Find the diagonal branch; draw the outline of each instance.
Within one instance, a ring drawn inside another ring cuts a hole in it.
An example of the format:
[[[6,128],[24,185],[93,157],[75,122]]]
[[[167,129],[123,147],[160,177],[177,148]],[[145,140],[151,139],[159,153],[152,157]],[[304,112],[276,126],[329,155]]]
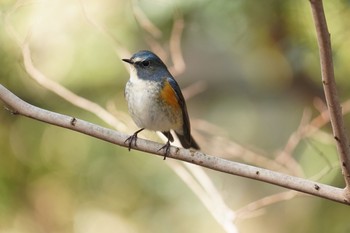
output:
[[[74,105],[91,112],[109,124],[120,130],[126,130],[126,125],[122,122],[121,122],[111,114],[99,105],[95,103],[77,95],[61,85],[45,77],[43,73],[35,67],[32,60],[30,48],[27,42],[23,44],[22,51],[24,63],[24,66],[31,78],[47,89],[51,91]]]
[[[314,22],[316,28],[320,57],[322,80],[325,96],[330,115],[330,119],[337,148],[341,163],[342,172],[346,183],[346,193],[350,198],[350,150],[348,144],[348,139],[344,127],[341,107],[339,102],[334,74],[332,55],[331,42],[324,11],[322,0],[310,0]]]
[[[344,194],[343,189],[338,188],[312,181],[276,172],[261,168],[230,161],[200,152],[183,149],[172,146],[169,153],[168,157],[198,165],[204,167],[221,172],[248,178],[268,183],[320,197],[324,198],[345,204],[350,205],[350,201]],[[128,146],[124,143],[128,135],[109,129],[72,117],[60,114],[39,108],[27,103],[19,98],[0,84],[0,99],[6,104],[13,114],[18,114],[51,124],[73,130],[112,143],[125,147]],[[133,149],[142,151],[157,155],[163,156],[163,151],[158,149],[163,145],[158,143],[142,139],[138,139],[137,146],[132,146]]]

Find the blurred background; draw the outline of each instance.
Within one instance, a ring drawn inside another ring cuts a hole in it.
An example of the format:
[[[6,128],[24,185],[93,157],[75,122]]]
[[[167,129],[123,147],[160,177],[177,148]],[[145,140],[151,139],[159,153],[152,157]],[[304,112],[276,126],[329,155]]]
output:
[[[80,108],[35,81],[23,59],[23,44],[28,44],[33,66],[48,79],[58,83],[74,93],[102,106],[127,126],[120,131],[131,133],[137,128],[129,118],[123,94],[124,86],[128,79],[128,70],[120,60],[141,49],[154,50],[169,66],[184,91],[192,124],[193,135],[206,153],[315,180],[343,188],[343,179],[339,168],[329,123],[317,117],[325,108],[320,73],[318,50],[309,1],[274,0],[256,1],[164,0],[146,1],[100,0],[52,0],[28,1],[0,0],[0,83],[26,101],[42,108],[83,119],[107,127],[111,126],[91,112]],[[164,162],[160,157],[126,149],[74,132],[11,114],[1,106],[0,113],[0,232],[108,233],[113,232],[195,232],[229,232],[203,203],[191,185],[179,177],[173,166],[182,166],[169,159]],[[288,192],[291,198],[270,196],[287,190],[272,185],[220,173],[205,169],[206,173],[213,183],[226,206],[231,210],[232,233],[236,228],[240,232],[348,232],[350,228],[348,217],[350,207],[322,199]],[[343,0],[325,1],[325,9],[333,47],[335,72],[341,101],[345,103],[350,96],[349,66],[350,46],[350,2]],[[260,206],[254,202],[265,197],[272,197],[273,203]],[[314,131],[306,127],[314,119],[318,120]],[[156,134],[147,132],[141,136],[156,139]],[[346,128],[350,130],[350,117],[345,115]]]

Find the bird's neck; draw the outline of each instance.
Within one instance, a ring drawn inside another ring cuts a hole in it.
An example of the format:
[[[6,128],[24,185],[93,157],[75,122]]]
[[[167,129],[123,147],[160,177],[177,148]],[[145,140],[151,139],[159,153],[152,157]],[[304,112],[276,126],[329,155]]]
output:
[[[130,81],[132,82],[136,82],[140,80],[137,74],[137,72],[135,68],[131,67],[130,70]]]

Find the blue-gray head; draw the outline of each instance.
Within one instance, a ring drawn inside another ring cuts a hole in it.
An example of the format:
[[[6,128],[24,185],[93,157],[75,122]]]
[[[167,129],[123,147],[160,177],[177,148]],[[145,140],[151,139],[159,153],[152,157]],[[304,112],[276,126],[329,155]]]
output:
[[[163,62],[157,55],[150,51],[144,50],[143,50],[136,53],[129,59],[122,59],[123,61],[128,63],[130,64],[135,68],[131,70],[131,72],[135,72],[136,70],[137,77],[141,79],[154,80],[170,75],[170,74],[166,66]]]

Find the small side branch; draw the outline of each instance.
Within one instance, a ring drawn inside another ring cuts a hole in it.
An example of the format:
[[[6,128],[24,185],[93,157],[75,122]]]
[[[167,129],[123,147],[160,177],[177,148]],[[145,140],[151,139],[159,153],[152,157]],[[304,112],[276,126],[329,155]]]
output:
[[[320,57],[322,80],[326,101],[330,115],[330,119],[335,140],[341,164],[342,172],[345,180],[346,186],[345,192],[348,200],[350,200],[350,152],[348,140],[344,127],[343,121],[342,110],[339,101],[336,86],[332,56],[332,52],[330,34],[328,30],[327,24],[323,7],[323,3],[322,0],[310,0],[314,22],[315,24],[319,49]]]
[[[244,177],[272,184],[331,200],[345,204],[350,205],[349,201],[344,196],[343,189],[338,188],[312,181],[264,169],[227,160],[197,151],[193,151],[174,147],[171,147],[167,157],[187,162],[221,172]],[[12,112],[44,122],[69,129],[92,136],[99,139],[125,147],[129,146],[123,142],[128,138],[128,135],[84,121],[80,119],[60,114],[39,108],[28,103],[22,100],[1,85],[0,86],[0,98],[8,107]],[[132,149],[138,150],[157,155],[163,156],[163,152],[158,150],[162,145],[158,143],[138,138],[137,146],[131,145]]]

